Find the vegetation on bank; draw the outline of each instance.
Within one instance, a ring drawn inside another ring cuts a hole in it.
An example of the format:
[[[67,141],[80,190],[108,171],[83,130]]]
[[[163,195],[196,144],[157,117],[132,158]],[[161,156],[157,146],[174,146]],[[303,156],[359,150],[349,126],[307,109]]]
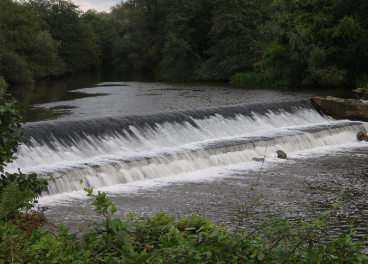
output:
[[[249,83],[254,84],[326,87],[356,86],[356,79],[368,72],[368,3],[364,0],[347,1],[341,0],[235,0],[231,1],[211,0],[129,0],[113,6],[110,13],[100,12],[90,10],[84,13],[70,1],[28,0],[20,2],[12,0],[1,0],[0,5],[0,73],[8,83],[29,82],[39,78],[89,70],[95,68],[114,68],[124,71],[153,72],[159,80],[230,80],[235,83]]]
[[[7,84],[3,76],[0,76],[0,87],[3,87],[5,90],[7,86]]]
[[[85,188],[87,195],[94,198],[92,206],[100,221],[83,223],[78,226],[79,232],[71,233],[62,224],[59,228],[47,220],[46,208],[35,208],[37,196],[47,188],[48,182],[53,179],[38,178],[35,174],[25,175],[20,172],[12,174],[4,173],[4,166],[13,160],[16,148],[21,143],[21,134],[14,133],[19,126],[20,118],[17,103],[5,96],[0,107],[0,173],[0,263],[179,263],[355,263],[368,263],[368,254],[364,254],[366,236],[353,242],[355,232],[351,223],[349,231],[340,237],[332,236],[330,231],[336,224],[336,213],[341,203],[338,199],[330,210],[322,214],[305,217],[270,217],[259,223],[250,222],[252,212],[262,206],[262,197],[257,195],[254,184],[245,199],[234,205],[238,211],[239,217],[228,225],[216,225],[197,215],[181,219],[161,213],[149,218],[131,214],[125,219],[114,218],[117,208],[105,192],[95,192],[91,189]],[[87,220],[92,218],[82,211]]]
[[[273,21],[278,29],[277,37],[264,49],[262,60],[254,64],[254,72],[234,75],[233,81],[239,83],[247,83],[276,84],[298,86],[314,86],[333,87],[354,86],[362,75],[367,74],[368,66],[367,61],[368,51],[367,47],[368,39],[368,2],[363,0],[351,1],[328,0],[324,1],[303,0],[281,0],[279,4],[280,10],[273,14]]]

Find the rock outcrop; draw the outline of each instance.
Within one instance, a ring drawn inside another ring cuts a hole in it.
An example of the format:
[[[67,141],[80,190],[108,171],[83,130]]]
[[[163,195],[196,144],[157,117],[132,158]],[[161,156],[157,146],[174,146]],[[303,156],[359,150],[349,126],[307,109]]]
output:
[[[368,90],[365,88],[358,88],[354,90],[353,89],[354,94],[355,94],[360,98],[365,99],[363,100],[368,100]]]
[[[260,162],[264,162],[265,160],[266,159],[262,158],[253,157],[252,160],[255,161]]]
[[[357,133],[357,140],[360,141],[368,141],[368,137],[366,133],[361,131]]]
[[[328,96],[326,97],[312,97],[311,99],[314,104],[325,114],[337,119],[347,119],[364,121],[368,121],[368,103],[365,103],[359,100],[351,99],[343,99],[335,97]]]
[[[279,150],[275,153],[277,153],[277,158],[284,159],[288,158],[287,157],[287,155],[284,151],[280,150]]]

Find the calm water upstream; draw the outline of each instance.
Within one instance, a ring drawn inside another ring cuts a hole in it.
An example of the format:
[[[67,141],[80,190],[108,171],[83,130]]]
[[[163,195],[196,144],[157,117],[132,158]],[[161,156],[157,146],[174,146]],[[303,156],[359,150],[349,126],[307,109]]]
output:
[[[237,216],[233,205],[238,201],[245,201],[253,184],[259,180],[257,192],[264,195],[264,207],[276,214],[284,210],[295,210],[295,214],[305,215],[310,209],[322,211],[340,196],[344,197],[344,205],[338,217],[343,230],[350,219],[354,219],[359,234],[364,234],[368,219],[367,152],[368,143],[357,142],[355,135],[359,131],[368,129],[367,123],[333,119],[318,112],[310,102],[309,97],[316,95],[335,95],[347,98],[354,95],[345,91],[296,90],[249,87],[240,87],[223,83],[170,83],[154,82],[148,77],[113,74],[90,73],[54,81],[40,82],[33,86],[13,86],[9,92],[25,106],[23,130],[26,137],[18,152],[18,159],[6,168],[10,173],[20,167],[23,172],[36,172],[40,175],[52,173],[55,177],[39,202],[49,207],[48,218],[55,223],[67,222],[71,227],[83,219],[78,213],[80,206],[89,212],[91,200],[83,194],[79,179],[84,179],[84,186],[94,186],[96,190],[108,191],[119,209],[118,216],[122,217],[132,212],[144,215],[151,215],[162,211],[182,217],[198,212],[216,222],[229,222]],[[288,154],[288,160],[276,159],[276,152],[279,148]],[[262,217],[266,210],[260,209],[255,212],[255,219]],[[264,163],[253,161],[253,157],[266,158]]]

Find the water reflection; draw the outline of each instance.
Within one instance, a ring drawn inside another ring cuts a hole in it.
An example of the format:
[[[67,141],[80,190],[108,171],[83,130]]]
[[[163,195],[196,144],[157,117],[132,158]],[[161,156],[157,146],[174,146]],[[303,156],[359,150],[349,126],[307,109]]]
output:
[[[263,103],[275,101],[289,101],[316,95],[333,95],[348,98],[353,98],[353,92],[342,90],[327,90],[297,89],[268,87],[238,86],[227,83],[189,82],[183,83],[164,83],[154,82],[152,75],[144,75],[113,72],[90,72],[77,75],[66,76],[58,79],[40,81],[30,85],[14,85],[9,88],[9,93],[19,101],[24,107],[23,122],[30,122],[54,119],[77,119],[89,117],[104,116],[145,114],[154,112],[181,109],[188,109],[226,105],[250,103]]]
[[[130,81],[137,80],[143,82],[152,80],[152,75],[127,74],[114,72],[88,72],[79,74],[61,77],[53,80],[44,80],[38,81],[32,84],[23,84],[11,85],[8,90],[8,93],[18,101],[23,107],[23,111],[22,115],[24,122],[31,122],[45,120],[56,119],[62,116],[66,116],[72,113],[71,109],[78,107],[65,105],[63,106],[43,107],[39,105],[50,103],[75,100],[90,97],[104,96],[104,93],[97,93],[91,94],[74,91],[73,90],[92,87],[99,83],[107,81],[110,82],[119,81],[122,79]]]
[[[11,85],[8,90],[11,95],[18,100],[18,102],[25,106],[37,104],[41,104],[53,102],[77,99],[90,96],[88,94],[80,93],[67,93],[70,91],[77,89],[92,87],[101,82],[111,82],[124,80],[127,81],[138,81],[143,82],[148,81],[152,81],[152,75],[128,74],[113,72],[87,72],[79,74],[62,77],[54,80],[42,80],[32,84],[23,84]]]

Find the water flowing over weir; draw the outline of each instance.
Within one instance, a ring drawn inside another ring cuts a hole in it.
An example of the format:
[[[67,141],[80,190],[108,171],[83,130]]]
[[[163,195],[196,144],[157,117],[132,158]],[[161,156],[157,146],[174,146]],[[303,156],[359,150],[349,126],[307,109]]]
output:
[[[19,148],[18,159],[7,167],[7,171],[11,172],[21,167],[23,173],[35,172],[41,175],[52,173],[55,179],[50,183],[47,195],[82,190],[78,179],[83,179],[87,186],[101,187],[155,178],[168,177],[209,168],[252,162],[253,157],[275,158],[277,149],[282,149],[287,153],[326,146],[341,145],[356,141],[355,136],[357,132],[368,129],[367,123],[347,121],[337,121],[320,113],[314,108],[309,99],[290,102],[240,105],[185,111],[173,111],[141,116],[124,116],[62,121],[53,121],[29,123],[23,126],[25,141]]]

